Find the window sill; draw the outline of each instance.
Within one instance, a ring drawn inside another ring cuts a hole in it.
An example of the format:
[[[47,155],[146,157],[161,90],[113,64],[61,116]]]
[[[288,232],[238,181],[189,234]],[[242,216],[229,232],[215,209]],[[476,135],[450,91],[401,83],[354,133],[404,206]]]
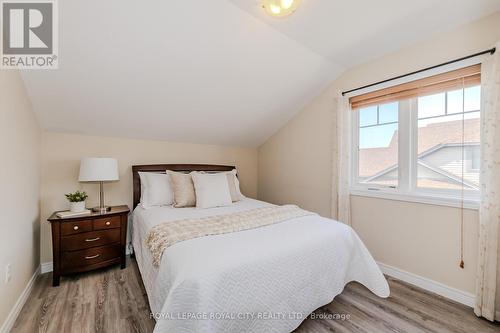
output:
[[[380,190],[377,191],[365,189],[356,189],[350,188],[350,194],[356,196],[379,198],[397,201],[412,202],[432,205],[462,208],[462,199],[458,197],[445,196],[437,194],[405,194]],[[467,209],[475,210],[479,209],[479,200],[478,200],[468,198],[463,200],[463,207]]]

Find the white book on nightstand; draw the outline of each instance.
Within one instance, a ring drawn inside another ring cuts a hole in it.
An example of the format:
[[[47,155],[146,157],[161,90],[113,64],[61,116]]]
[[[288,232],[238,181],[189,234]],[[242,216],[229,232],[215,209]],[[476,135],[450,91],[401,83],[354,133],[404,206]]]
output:
[[[90,215],[91,211],[88,209],[84,210],[86,211],[78,212],[64,211],[56,213],[57,216],[61,218],[75,217],[82,216]]]

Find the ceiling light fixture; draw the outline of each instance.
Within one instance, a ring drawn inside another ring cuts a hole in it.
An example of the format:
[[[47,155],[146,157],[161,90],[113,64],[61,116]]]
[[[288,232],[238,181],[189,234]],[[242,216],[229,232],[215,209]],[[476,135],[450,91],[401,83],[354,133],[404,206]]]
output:
[[[282,17],[287,16],[293,13],[297,8],[299,6],[300,0],[262,0],[262,6],[269,15],[276,17]]]

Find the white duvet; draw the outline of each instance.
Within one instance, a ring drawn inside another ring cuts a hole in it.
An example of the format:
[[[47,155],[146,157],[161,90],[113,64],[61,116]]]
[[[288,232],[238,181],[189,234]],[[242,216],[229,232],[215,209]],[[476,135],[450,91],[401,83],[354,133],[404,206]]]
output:
[[[312,311],[332,301],[349,281],[358,281],[380,297],[389,297],[388,284],[368,251],[355,232],[347,225],[315,215],[298,218],[264,227],[234,233],[198,238],[178,243],[164,250],[161,265],[157,268],[152,265],[152,257],[144,242],[150,229],[157,224],[180,219],[229,213],[261,207],[270,204],[255,200],[246,199],[227,207],[207,209],[158,207],[145,210],[139,207],[134,210],[132,235],[135,254],[147,293],[152,313],[157,321],[154,332],[289,332],[296,328]]]

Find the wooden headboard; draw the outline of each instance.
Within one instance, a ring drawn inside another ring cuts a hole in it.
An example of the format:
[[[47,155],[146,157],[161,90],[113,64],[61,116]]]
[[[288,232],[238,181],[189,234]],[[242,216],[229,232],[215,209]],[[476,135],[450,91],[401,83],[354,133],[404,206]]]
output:
[[[154,165],[138,165],[132,166],[133,180],[133,205],[134,209],[140,202],[141,190],[141,185],[140,178],[138,172],[143,172],[164,173],[169,170],[180,172],[202,171],[209,172],[221,172],[234,170],[236,166],[215,165],[201,164],[158,164]]]

